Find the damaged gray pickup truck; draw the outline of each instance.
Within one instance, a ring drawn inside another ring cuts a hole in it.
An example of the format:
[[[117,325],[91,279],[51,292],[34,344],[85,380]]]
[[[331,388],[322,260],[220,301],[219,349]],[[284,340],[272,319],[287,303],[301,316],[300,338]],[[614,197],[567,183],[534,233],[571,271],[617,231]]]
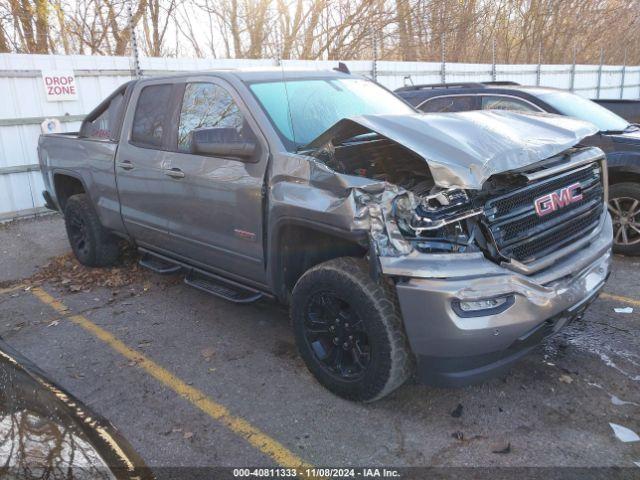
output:
[[[106,266],[117,261],[121,237],[132,243],[143,253],[141,264],[159,273],[185,272],[186,283],[241,304],[268,297],[289,305],[297,346],[311,373],[329,390],[351,400],[372,401],[387,395],[415,374],[420,381],[438,385],[463,385],[496,375],[583,312],[599,293],[609,273],[612,224],[606,209],[606,170],[602,150],[580,146],[581,139],[595,132],[595,126],[565,117],[487,111],[456,114],[420,114],[390,92],[368,80],[340,72],[288,72],[263,70],[206,72],[132,81],[121,87],[85,118],[79,133],[42,135],[38,144],[47,205],[64,213],[70,243],[79,261],[88,266]]]

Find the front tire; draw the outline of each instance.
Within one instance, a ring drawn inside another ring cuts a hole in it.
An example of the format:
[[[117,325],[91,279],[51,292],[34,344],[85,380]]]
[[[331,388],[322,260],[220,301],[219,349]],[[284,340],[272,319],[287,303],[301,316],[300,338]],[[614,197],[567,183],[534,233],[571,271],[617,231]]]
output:
[[[640,184],[636,183],[618,183],[610,186],[609,191],[609,200],[608,207],[612,217],[614,241],[613,249],[615,253],[635,256],[640,255]]]
[[[344,257],[325,262],[312,268],[302,275],[293,289],[291,305],[291,314],[297,347],[308,368],[320,383],[334,394],[350,400],[370,402],[384,397],[402,385],[413,372],[413,357],[408,344],[394,290],[391,285],[381,284],[373,281],[368,274],[368,264],[364,260],[348,257]]]
[[[74,254],[80,263],[89,267],[103,267],[113,265],[118,259],[120,252],[117,238],[102,227],[99,219],[89,199],[86,194],[78,194],[72,196],[67,200],[64,213],[67,235]]]

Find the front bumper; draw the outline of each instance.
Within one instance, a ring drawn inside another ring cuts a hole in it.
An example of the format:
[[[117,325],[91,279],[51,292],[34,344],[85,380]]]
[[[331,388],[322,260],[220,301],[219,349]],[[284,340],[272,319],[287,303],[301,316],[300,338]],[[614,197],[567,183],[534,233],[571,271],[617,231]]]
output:
[[[397,291],[406,330],[411,347],[417,359],[419,379],[425,383],[447,386],[459,386],[478,382],[505,371],[511,364],[534,348],[543,338],[556,332],[582,313],[597,296],[609,274],[612,237],[611,218],[605,210],[597,233],[589,244],[533,275],[527,275],[496,264],[477,254],[424,255],[424,268],[417,269],[421,278],[398,276]],[[509,297],[512,301],[506,310],[492,315],[461,317],[452,306],[454,301],[472,301],[495,297]],[[383,273],[390,275],[399,272],[397,262],[382,262]]]

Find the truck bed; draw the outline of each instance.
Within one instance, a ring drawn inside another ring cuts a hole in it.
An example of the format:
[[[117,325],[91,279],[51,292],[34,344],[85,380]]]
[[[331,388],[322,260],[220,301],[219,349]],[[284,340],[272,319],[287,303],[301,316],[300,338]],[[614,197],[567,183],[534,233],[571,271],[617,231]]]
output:
[[[39,161],[46,189],[58,208],[63,209],[64,205],[56,197],[56,182],[65,181],[79,181],[83,189],[91,198],[102,223],[108,228],[120,227],[120,216],[114,168],[117,143],[113,142],[82,138],[78,137],[78,132],[65,133],[47,134],[40,136],[38,148]]]

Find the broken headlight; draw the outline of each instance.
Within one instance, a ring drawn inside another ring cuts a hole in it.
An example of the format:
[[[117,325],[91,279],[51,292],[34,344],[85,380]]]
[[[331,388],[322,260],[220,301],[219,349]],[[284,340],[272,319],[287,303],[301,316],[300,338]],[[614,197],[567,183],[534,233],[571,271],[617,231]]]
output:
[[[451,189],[436,192],[421,198],[416,206],[409,213],[407,205],[401,205],[397,210],[406,212],[408,215],[398,215],[404,220],[398,224],[406,239],[414,242],[415,247],[419,250],[427,252],[437,251],[454,252],[467,251],[472,245],[473,229],[467,220],[482,213],[482,209],[474,209],[472,201],[466,191],[459,189]]]
[[[468,214],[477,215],[471,207],[471,203],[467,193],[463,190],[451,190],[447,191],[442,191],[435,194],[424,197],[415,210],[413,222],[416,231],[421,231],[437,229],[449,223],[457,222],[467,217]]]

